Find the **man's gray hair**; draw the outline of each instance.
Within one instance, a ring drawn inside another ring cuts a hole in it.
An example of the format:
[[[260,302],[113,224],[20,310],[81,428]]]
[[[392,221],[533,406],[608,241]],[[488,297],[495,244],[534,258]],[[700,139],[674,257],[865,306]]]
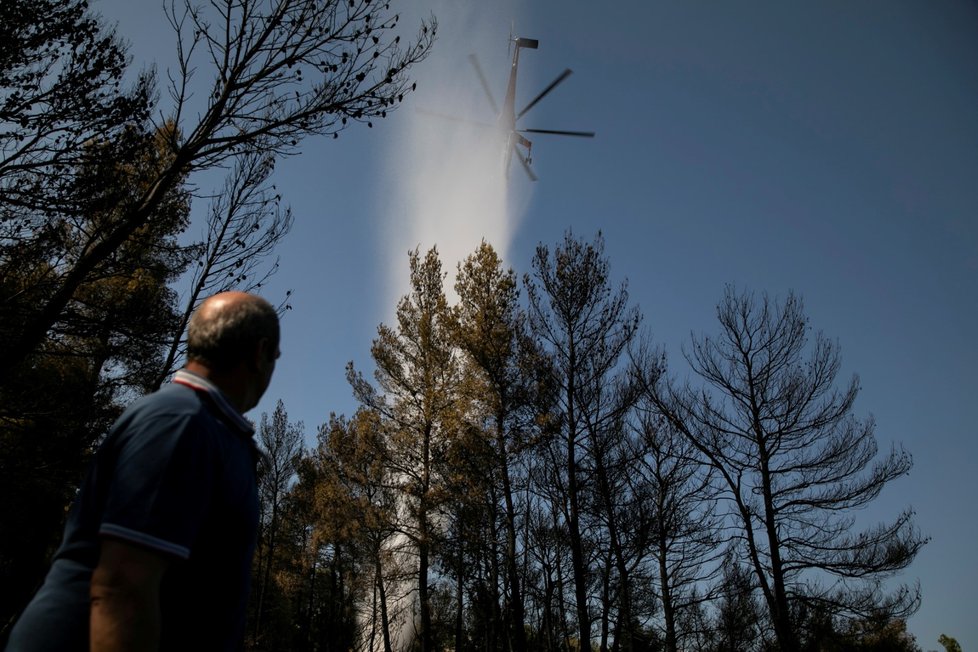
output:
[[[279,322],[275,309],[264,299],[255,296],[251,300],[239,301],[224,305],[215,310],[196,310],[188,324],[187,355],[188,360],[196,361],[216,370],[228,370],[252,354],[260,339],[267,338],[272,343],[270,355],[274,355],[279,345]]]

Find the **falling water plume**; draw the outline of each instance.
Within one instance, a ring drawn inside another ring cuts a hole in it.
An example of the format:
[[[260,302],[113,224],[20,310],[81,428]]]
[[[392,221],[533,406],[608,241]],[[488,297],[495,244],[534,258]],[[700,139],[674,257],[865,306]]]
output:
[[[489,8],[447,1],[434,10],[439,22],[439,38],[434,52],[419,74],[419,90],[412,98],[412,105],[399,112],[397,133],[393,137],[387,177],[394,189],[384,208],[388,224],[383,245],[388,273],[386,306],[393,306],[408,289],[407,252],[419,248],[422,253],[436,245],[445,271],[450,275],[445,288],[451,300],[454,296],[452,288],[456,264],[475,251],[482,239],[492,245],[504,260],[529,196],[529,183],[518,173],[518,164],[508,177],[505,168],[506,139],[496,127],[497,117],[488,104],[468,55],[478,53],[493,91],[501,98],[508,73],[507,33],[514,15],[505,3]]]

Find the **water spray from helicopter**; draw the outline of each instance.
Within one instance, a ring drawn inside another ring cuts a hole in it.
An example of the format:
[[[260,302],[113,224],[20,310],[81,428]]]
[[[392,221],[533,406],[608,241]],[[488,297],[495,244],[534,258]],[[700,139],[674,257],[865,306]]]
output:
[[[446,48],[446,55],[431,61],[420,84],[415,111],[405,111],[389,163],[393,192],[385,212],[389,224],[383,235],[389,282],[384,304],[391,307],[408,290],[406,252],[418,248],[423,252],[436,245],[445,271],[449,274],[445,289],[452,299],[453,273],[458,262],[475,250],[482,239],[490,243],[507,263],[510,246],[529,201],[537,174],[532,167],[533,144],[529,135],[593,137],[595,132],[522,127],[523,117],[572,74],[567,68],[517,111],[518,88],[532,84],[526,82],[526,70],[520,72],[521,53],[539,48],[539,40],[511,35],[507,41],[508,58],[503,59],[499,35],[486,37],[489,28],[466,30],[462,39]],[[498,104],[489,79],[505,79],[503,102]],[[473,50],[490,53],[488,74]],[[522,173],[510,169],[514,156],[520,164]],[[463,23],[478,23],[477,17],[467,16]]]

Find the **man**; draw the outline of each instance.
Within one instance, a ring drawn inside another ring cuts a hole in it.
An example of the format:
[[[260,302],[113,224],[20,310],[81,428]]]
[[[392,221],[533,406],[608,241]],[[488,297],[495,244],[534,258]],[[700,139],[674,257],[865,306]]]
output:
[[[169,385],[131,405],[110,430],[79,493],[67,523],[64,537],[44,584],[12,630],[7,652],[37,650],[216,650],[241,649],[251,561],[256,541],[258,510],[255,465],[259,455],[253,437],[253,427],[241,414],[255,406],[268,386],[279,354],[279,327],[276,312],[263,298],[240,292],[226,292],[206,299],[191,318],[188,330],[188,362]]]

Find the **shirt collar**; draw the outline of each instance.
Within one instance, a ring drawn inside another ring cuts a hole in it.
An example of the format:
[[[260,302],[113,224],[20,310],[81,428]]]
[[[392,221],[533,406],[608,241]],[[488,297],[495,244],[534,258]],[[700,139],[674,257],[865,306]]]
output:
[[[214,403],[228,419],[230,423],[236,426],[245,434],[252,436],[255,430],[253,424],[234,408],[220,389],[205,378],[186,369],[182,369],[175,372],[172,382],[187,386],[199,392],[204,392],[213,399]]]

